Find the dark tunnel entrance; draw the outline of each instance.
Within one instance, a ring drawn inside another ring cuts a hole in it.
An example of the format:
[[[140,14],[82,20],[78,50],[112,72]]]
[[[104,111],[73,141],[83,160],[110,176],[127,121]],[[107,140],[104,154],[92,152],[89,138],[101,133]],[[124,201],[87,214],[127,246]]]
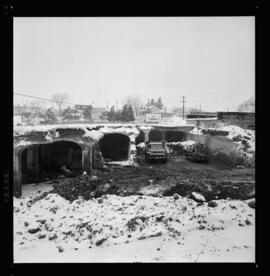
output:
[[[82,152],[81,147],[77,144],[73,142],[65,141],[59,141],[48,144],[43,144],[33,145],[23,150],[21,154],[22,179],[22,183],[29,183],[29,181],[35,182],[45,177],[49,177],[57,175],[61,172],[61,167],[65,166],[69,170],[75,173],[77,172],[81,172],[82,168]]]
[[[120,161],[127,160],[128,158],[129,152],[130,138],[123,134],[114,133],[112,134],[105,134],[103,138],[100,141],[100,150],[104,159],[107,161]]]
[[[135,141],[136,145],[141,144],[139,143],[145,142],[145,133],[144,132],[140,130],[139,134],[136,138]]]
[[[182,131],[166,131],[165,134],[165,138],[166,142],[181,142],[186,140],[186,133]]]
[[[149,133],[149,141],[154,142],[158,142],[163,140],[164,139],[163,134],[161,131],[153,129],[153,131],[152,129]]]

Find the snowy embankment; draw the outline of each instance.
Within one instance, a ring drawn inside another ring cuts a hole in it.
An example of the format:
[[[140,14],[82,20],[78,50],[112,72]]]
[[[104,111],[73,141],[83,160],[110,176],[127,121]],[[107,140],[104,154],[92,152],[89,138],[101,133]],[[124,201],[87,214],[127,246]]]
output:
[[[244,167],[253,166],[255,165],[255,131],[246,129],[233,125],[230,125],[219,128],[219,130],[228,131],[228,133],[227,138],[231,140],[235,143],[238,144],[239,155],[242,160],[243,160],[243,164],[242,164]]]
[[[67,262],[80,261],[96,262],[111,261],[136,261],[135,255],[139,254],[141,258],[146,250],[142,244],[152,246],[152,254],[141,261],[198,261],[207,259],[223,261],[223,256],[233,257],[233,261],[254,261],[254,234],[255,212],[246,202],[235,200],[219,200],[211,207],[206,204],[199,204],[191,199],[177,195],[166,197],[136,196],[121,197],[114,195],[106,195],[96,199],[87,200],[80,199],[70,202],[56,194],[50,194],[34,203],[28,203],[30,197],[14,198],[14,254],[15,262],[52,262],[63,261]],[[117,247],[127,251],[124,255],[118,250],[111,256],[103,256]],[[142,252],[133,253],[138,245]],[[160,259],[155,259],[158,252]],[[170,254],[175,251],[180,253]],[[163,249],[159,250],[162,244]]]
[[[224,131],[228,133],[225,137],[232,142],[237,145],[237,151],[235,154],[235,158],[237,158],[242,161],[242,165],[245,167],[249,167],[249,166],[253,167],[255,163],[255,131],[247,129],[244,129],[238,126],[234,125],[223,126],[225,127],[216,128],[212,128],[212,130],[216,131],[218,134],[218,131]],[[197,127],[190,131],[191,134],[202,135],[204,134],[204,130],[211,130],[209,129],[203,129],[199,127]]]
[[[242,146],[240,147],[247,150],[246,151],[251,153],[255,152],[255,131],[246,129],[233,125],[227,125],[229,126],[225,126],[218,129],[220,130],[227,131],[229,132],[227,136],[228,139],[232,140]]]

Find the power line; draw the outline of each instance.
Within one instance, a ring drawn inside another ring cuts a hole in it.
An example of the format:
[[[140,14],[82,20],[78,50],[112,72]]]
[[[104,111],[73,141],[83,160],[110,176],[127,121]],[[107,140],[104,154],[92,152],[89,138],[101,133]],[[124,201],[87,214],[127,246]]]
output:
[[[40,97],[27,95],[28,94],[17,93],[13,93],[16,95],[24,96],[25,97],[34,98],[38,99],[45,100],[53,102],[57,102],[57,101],[50,99]],[[62,103],[75,105],[79,105],[81,104],[67,102],[63,101]]]

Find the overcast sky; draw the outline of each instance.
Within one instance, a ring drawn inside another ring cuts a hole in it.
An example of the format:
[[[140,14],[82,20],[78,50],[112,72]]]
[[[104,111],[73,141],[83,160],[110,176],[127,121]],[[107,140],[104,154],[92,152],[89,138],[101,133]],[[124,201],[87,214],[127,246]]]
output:
[[[255,17],[150,17],[70,18],[28,18],[14,18],[14,92],[49,98],[55,93],[64,92],[68,93],[70,102],[81,104],[88,104],[94,102],[94,106],[115,105],[117,100],[119,106],[126,95],[139,95],[144,99],[161,97],[167,107],[180,106],[180,98],[186,95],[186,106],[190,107],[201,106],[202,110],[213,111],[235,111],[238,105],[255,94]],[[15,96],[15,102],[24,101],[23,97]]]

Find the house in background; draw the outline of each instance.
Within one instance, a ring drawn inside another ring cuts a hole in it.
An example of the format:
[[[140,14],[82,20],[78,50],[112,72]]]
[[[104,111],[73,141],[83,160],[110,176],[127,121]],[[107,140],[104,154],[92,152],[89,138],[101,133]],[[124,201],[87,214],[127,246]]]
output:
[[[188,124],[192,124],[196,126],[196,127],[209,128],[213,128],[218,127],[220,126],[217,117],[217,113],[215,112],[191,112],[191,113],[186,115],[186,120]]]
[[[103,113],[106,112],[106,108],[100,107],[93,107],[92,112],[92,121],[95,122],[99,122],[103,121],[102,116]]]
[[[148,106],[150,107],[145,107],[139,110],[138,114],[136,117],[136,122],[139,123],[166,123],[174,114],[173,112],[169,112],[166,108],[162,109],[159,109],[157,106],[153,105]]]

